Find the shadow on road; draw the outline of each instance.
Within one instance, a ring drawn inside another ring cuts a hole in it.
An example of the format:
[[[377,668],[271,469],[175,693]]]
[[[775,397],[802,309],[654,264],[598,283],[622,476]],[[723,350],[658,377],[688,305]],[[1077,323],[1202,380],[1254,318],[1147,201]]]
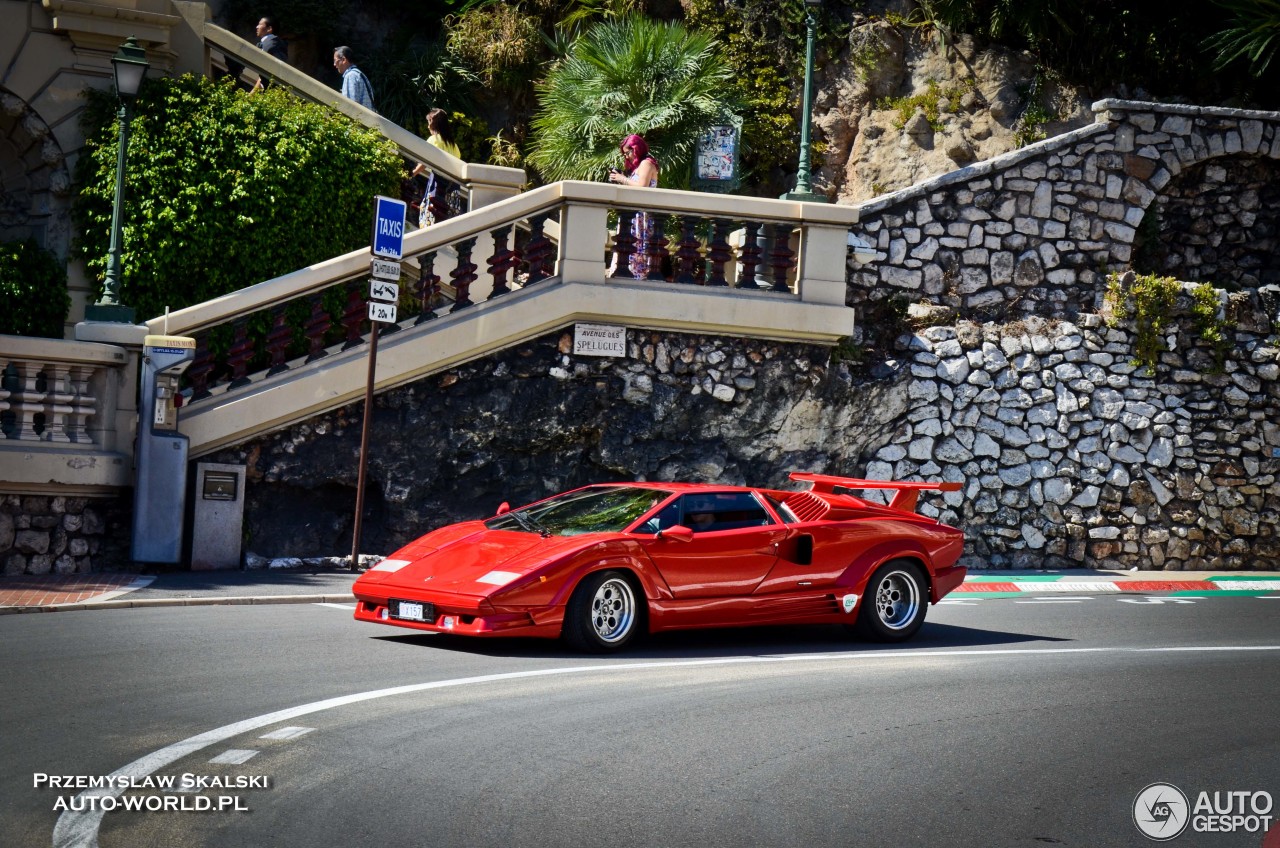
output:
[[[1071,639],[1024,633],[999,631],[927,622],[914,638],[904,643],[885,644],[862,641],[850,636],[842,627],[822,626],[782,626],[679,631],[650,635],[617,654],[596,655],[576,653],[559,641],[517,638],[503,639],[479,639],[431,633],[377,636],[378,641],[409,646],[428,647],[482,656],[521,658],[575,658],[611,662],[632,660],[717,658],[740,656],[777,656],[830,653],[894,651],[921,651],[998,646],[1028,646],[1067,642]]]

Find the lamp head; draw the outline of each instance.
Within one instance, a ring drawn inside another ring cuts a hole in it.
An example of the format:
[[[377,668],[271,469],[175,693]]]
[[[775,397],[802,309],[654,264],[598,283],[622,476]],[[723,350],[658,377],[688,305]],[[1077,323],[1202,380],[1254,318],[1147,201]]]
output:
[[[121,46],[112,59],[116,92],[119,97],[130,99],[136,96],[149,65],[146,59],[146,50],[138,45],[136,38],[131,36]]]

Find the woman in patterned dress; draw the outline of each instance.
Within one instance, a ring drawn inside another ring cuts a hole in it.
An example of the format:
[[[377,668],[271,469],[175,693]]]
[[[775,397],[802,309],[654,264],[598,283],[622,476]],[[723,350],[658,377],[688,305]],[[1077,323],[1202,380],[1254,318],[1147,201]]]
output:
[[[626,136],[620,146],[624,161],[624,171],[612,171],[609,176],[610,182],[640,186],[657,187],[660,167],[650,154],[649,148],[643,137],[637,134]],[[636,240],[635,251],[630,258],[629,268],[636,279],[646,279],[656,267],[652,266],[646,252],[647,247],[653,236],[653,222],[650,214],[641,212],[633,218],[632,233]]]

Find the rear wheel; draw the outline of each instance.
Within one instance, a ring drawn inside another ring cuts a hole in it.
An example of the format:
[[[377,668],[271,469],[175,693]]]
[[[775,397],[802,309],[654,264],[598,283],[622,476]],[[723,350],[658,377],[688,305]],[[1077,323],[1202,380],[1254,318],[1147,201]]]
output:
[[[894,642],[906,640],[915,634],[924,623],[928,604],[928,589],[920,566],[906,560],[895,560],[882,565],[869,580],[854,629],[857,634],[867,639],[880,642]]]
[[[638,629],[643,613],[643,603],[634,586],[624,573],[617,571],[604,571],[588,575],[576,588],[567,606],[562,635],[570,645],[578,650],[595,653],[613,652],[620,649],[633,639]]]

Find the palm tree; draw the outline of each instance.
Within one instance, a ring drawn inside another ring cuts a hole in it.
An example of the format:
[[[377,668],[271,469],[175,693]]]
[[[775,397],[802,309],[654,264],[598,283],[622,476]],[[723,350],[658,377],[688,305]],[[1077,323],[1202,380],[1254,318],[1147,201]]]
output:
[[[1215,4],[1233,13],[1230,24],[1208,39],[1208,46],[1217,50],[1214,68],[1221,69],[1238,59],[1248,59],[1254,77],[1261,77],[1266,71],[1280,46],[1280,0],[1215,0]]]
[[[698,135],[710,126],[725,121],[738,107],[730,91],[731,68],[710,36],[688,30],[677,22],[663,23],[634,15],[595,25],[573,43],[566,57],[553,65],[546,78],[536,86],[541,106],[533,121],[533,148],[527,160],[548,180],[575,179],[602,180],[610,166],[619,164],[618,144],[627,134],[643,134],[661,167],[661,184],[685,187]]]

